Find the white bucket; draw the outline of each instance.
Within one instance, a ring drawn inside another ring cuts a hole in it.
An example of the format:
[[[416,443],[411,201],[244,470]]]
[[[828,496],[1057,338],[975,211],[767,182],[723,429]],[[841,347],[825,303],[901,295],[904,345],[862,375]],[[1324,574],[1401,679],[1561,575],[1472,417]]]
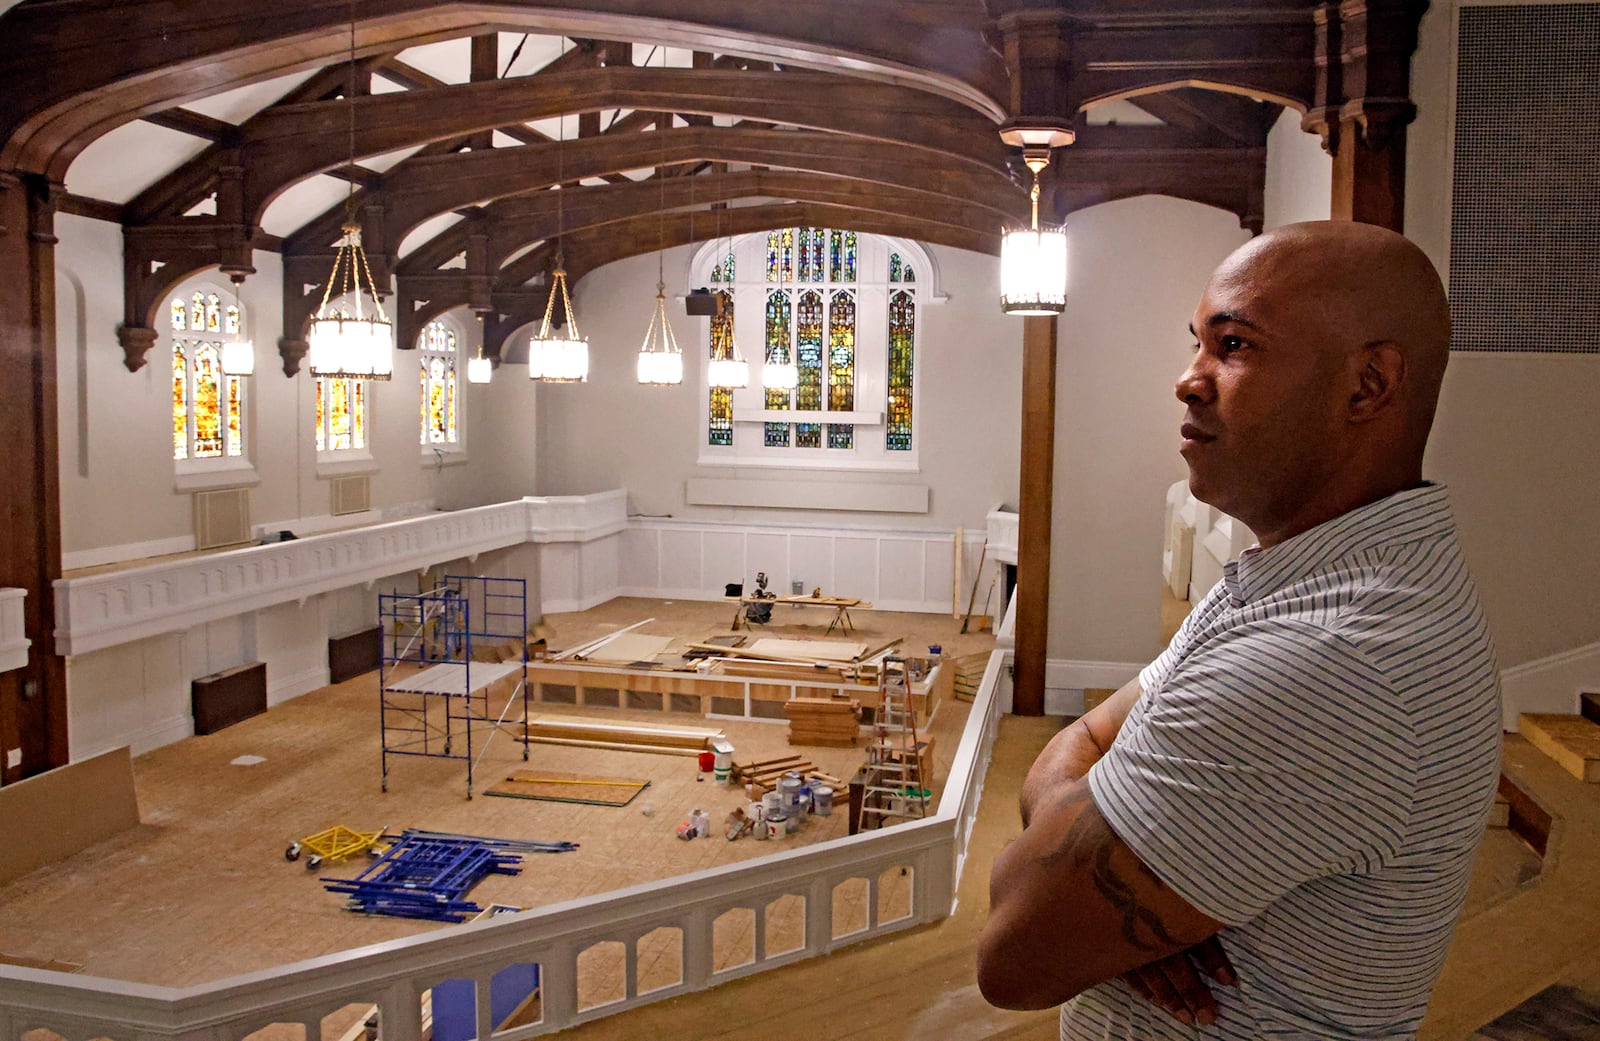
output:
[[[833,789],[826,785],[820,785],[812,789],[812,808],[816,815],[822,817],[830,816],[833,802]]]

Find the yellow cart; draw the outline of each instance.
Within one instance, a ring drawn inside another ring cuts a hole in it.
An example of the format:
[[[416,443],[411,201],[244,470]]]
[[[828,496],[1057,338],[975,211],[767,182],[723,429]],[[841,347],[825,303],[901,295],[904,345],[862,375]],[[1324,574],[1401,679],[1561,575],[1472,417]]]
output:
[[[336,862],[358,854],[381,852],[380,846],[384,845],[386,827],[374,832],[358,832],[340,824],[291,843],[285,850],[285,860],[292,862],[298,860],[304,850],[313,854],[307,859],[305,867],[309,871],[315,870],[326,862]]]

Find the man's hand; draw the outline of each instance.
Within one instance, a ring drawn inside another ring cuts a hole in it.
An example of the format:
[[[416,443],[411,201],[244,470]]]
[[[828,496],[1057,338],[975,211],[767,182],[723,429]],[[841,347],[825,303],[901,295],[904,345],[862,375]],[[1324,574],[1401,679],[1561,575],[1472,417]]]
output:
[[[1213,1025],[1219,1014],[1219,1008],[1202,974],[1221,985],[1237,986],[1237,977],[1218,939],[1213,936],[1187,950],[1130,971],[1122,977],[1138,994],[1169,1013],[1186,1025]]]

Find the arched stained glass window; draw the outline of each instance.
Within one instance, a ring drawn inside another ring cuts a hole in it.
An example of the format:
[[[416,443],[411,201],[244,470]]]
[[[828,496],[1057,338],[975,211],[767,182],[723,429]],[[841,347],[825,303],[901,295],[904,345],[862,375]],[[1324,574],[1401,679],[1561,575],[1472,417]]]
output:
[[[855,398],[856,314],[855,296],[851,291],[840,290],[831,295],[829,311],[829,346],[828,361],[829,383],[829,411],[853,411]],[[828,448],[848,449],[853,447],[854,426],[848,424],[828,424]]]
[[[730,252],[723,257],[712,270],[710,281],[714,283],[732,283],[735,279],[735,263],[734,254]]]
[[[890,258],[889,283],[915,283],[915,275],[913,267],[902,259],[899,253],[892,253]]]
[[[832,230],[830,234],[830,261],[831,281],[837,282],[852,283],[857,281],[858,243],[857,233],[853,231]]]
[[[169,305],[169,320],[173,337],[172,374],[173,453],[175,461],[220,460],[244,456],[243,406],[243,383],[240,377],[222,375],[220,361],[223,312],[218,294],[195,291],[188,299],[174,298]],[[229,307],[229,321],[235,333],[241,322],[237,307]]]
[[[886,412],[886,449],[890,451],[910,451],[912,447],[915,325],[915,302],[912,290],[902,289],[891,293],[889,302],[888,369]]]
[[[769,363],[788,364],[792,358],[792,305],[789,293],[784,290],[769,290],[767,295],[766,318],[765,359]],[[791,425],[787,423],[767,423],[764,427],[765,444],[769,447],[788,447],[791,439]],[[792,391],[781,388],[767,388],[765,392],[765,407],[770,410],[788,410],[791,406]]]
[[[767,239],[767,269],[766,282],[789,282],[796,281],[794,248],[797,229],[787,228],[769,233]]]
[[[420,422],[420,444],[425,445],[456,445],[459,439],[458,431],[457,398],[458,345],[455,331],[443,321],[437,320],[426,325],[419,339]]]
[[[320,377],[315,380],[316,432],[316,448],[319,453],[367,452],[370,399],[365,381],[360,380]],[[348,317],[354,313],[342,300],[332,305],[331,312]]]
[[[731,389],[723,387],[711,387],[709,393],[708,445],[727,446],[733,444],[733,410]],[[716,358],[716,345],[732,338],[734,318],[734,294],[726,289],[716,291],[720,306],[718,311],[711,319],[708,343],[708,358]]]

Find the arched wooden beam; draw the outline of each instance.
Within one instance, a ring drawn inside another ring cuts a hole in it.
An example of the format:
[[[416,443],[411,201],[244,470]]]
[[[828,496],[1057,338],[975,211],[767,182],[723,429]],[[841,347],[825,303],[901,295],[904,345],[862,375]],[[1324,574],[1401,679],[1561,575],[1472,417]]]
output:
[[[350,157],[352,124],[357,159],[519,123],[575,113],[625,109],[736,117],[855,136],[896,149],[915,149],[903,159],[924,151],[998,171],[1004,170],[1008,156],[992,122],[951,101],[908,88],[816,73],[610,67],[362,97],[342,100],[273,107],[252,120],[237,145],[245,157],[247,208],[258,216],[279,193],[300,179],[344,165]],[[636,139],[633,146],[642,155],[649,150],[646,140]]]
[[[924,162],[908,163],[900,153],[860,139],[812,131],[755,130],[746,128],[690,127],[613,138],[608,135],[565,142],[410,158],[384,177],[386,240],[397,245],[409,231],[431,217],[491,200],[644,166],[671,165],[698,161],[725,162],[814,172],[906,187],[956,199],[974,200],[991,207],[1009,208],[1026,190],[1006,174],[966,164],[942,162],[930,154]],[[285,239],[286,253],[322,252],[337,238],[344,209],[332,209]]]
[[[986,36],[987,20],[980,4],[925,3],[909,6],[898,0],[854,0],[850,18],[841,18],[831,0],[790,0],[778,5],[756,5],[740,0],[587,0],[580,8],[562,0],[481,0],[461,3],[432,0],[354,0],[349,7],[312,0],[280,0],[267,6],[253,0],[226,0],[175,6],[166,0],[133,0],[109,6],[90,0],[69,0],[49,5],[24,5],[0,15],[0,31],[9,44],[0,58],[0,80],[11,86],[0,99],[0,169],[61,172],[91,140],[134,117],[254,82],[340,61],[347,54],[350,18],[357,20],[355,50],[361,55],[459,37],[520,30],[616,40],[646,39],[821,70],[844,70],[869,79],[907,84],[955,99],[994,120],[1004,119],[1007,76],[1003,61]]]
[[[507,199],[486,208],[480,222],[487,231],[487,262],[490,270],[498,269],[504,259],[530,242],[556,237],[559,219],[566,232],[574,233],[658,212],[753,197],[828,204],[937,223],[982,234],[991,234],[1005,223],[1027,219],[1027,203],[1019,194],[1009,212],[928,193],[834,176],[779,170],[754,170],[722,175],[704,175],[572,189],[561,192],[542,191]],[[468,248],[468,221],[453,226],[395,266],[398,274],[432,271]],[[700,208],[696,221],[714,223],[714,215]]]

